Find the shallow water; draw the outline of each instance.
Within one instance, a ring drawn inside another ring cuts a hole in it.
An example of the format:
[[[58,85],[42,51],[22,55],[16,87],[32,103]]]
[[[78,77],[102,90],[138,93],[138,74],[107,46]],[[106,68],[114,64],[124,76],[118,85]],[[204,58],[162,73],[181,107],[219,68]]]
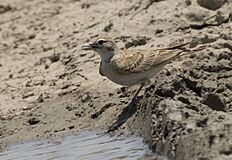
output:
[[[149,150],[148,146],[143,143],[143,139],[139,137],[120,137],[112,136],[105,134],[98,134],[90,132],[84,132],[77,135],[69,136],[63,139],[62,143],[53,143],[46,141],[35,141],[13,145],[8,147],[7,151],[0,153],[0,159],[3,160],[64,160],[138,160],[156,160],[156,156]]]

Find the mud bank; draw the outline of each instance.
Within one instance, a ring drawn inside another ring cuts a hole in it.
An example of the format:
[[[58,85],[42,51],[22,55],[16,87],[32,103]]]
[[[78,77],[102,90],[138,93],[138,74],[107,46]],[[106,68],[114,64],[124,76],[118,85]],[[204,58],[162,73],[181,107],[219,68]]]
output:
[[[178,69],[174,63],[167,70],[160,74],[153,86],[149,87],[146,93],[148,98],[146,98],[149,103],[147,103],[147,107],[152,109],[152,148],[159,153],[166,155],[172,159],[231,159],[231,139],[230,135],[232,134],[231,100],[232,94],[230,85],[231,81],[230,74],[231,76],[231,51],[225,54],[224,47],[218,47],[216,52],[208,50],[183,57],[186,60],[177,62],[180,66]]]
[[[1,112],[0,119],[0,128],[1,148],[5,148],[9,144],[17,142],[43,138],[55,139],[64,135],[75,133],[81,130],[109,130],[113,133],[120,134],[134,133],[144,136],[146,141],[151,145],[154,151],[171,159],[199,159],[203,160],[210,159],[231,159],[232,153],[232,140],[231,135],[232,129],[232,64],[231,60],[232,52],[232,25],[231,18],[232,4],[231,0],[215,0],[211,1],[203,0],[150,0],[144,1],[140,0],[132,1],[121,0],[117,1],[103,0],[92,1],[76,0],[39,0],[35,1],[27,0],[1,0],[0,5],[0,107]],[[144,95],[139,97],[136,106],[131,106],[130,101],[136,87],[128,89],[114,84],[98,74],[99,56],[91,52],[85,52],[80,50],[81,45],[102,32],[106,32],[114,38],[120,48],[124,49],[139,48],[151,49],[172,46],[181,42],[191,42],[192,47],[202,44],[208,46],[204,50],[194,53],[189,53],[182,56],[169,65],[153,79],[153,83],[144,90]],[[128,112],[130,106],[132,110]]]

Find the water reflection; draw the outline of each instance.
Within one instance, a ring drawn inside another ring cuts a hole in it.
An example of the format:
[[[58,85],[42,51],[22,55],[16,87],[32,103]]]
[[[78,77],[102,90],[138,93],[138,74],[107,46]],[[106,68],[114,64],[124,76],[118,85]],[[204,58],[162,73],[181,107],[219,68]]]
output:
[[[90,132],[84,132],[77,135],[69,136],[65,138],[60,144],[52,143],[45,141],[36,141],[13,145],[9,147],[7,151],[0,153],[0,159],[3,160],[65,160],[135,160],[139,159],[144,160],[154,160],[156,159],[149,149],[147,145],[144,144],[142,138],[136,137],[122,137],[110,136],[106,134],[98,134]]]

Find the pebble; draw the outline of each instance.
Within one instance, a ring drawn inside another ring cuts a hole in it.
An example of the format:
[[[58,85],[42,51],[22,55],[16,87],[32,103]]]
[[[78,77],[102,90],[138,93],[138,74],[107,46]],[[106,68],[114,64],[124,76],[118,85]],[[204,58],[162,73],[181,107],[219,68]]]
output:
[[[28,120],[29,125],[34,125],[39,123],[41,121],[37,118],[34,117]]]
[[[222,7],[222,6],[225,2],[225,0],[199,0],[197,1],[199,5],[207,9],[212,10],[216,10]]]

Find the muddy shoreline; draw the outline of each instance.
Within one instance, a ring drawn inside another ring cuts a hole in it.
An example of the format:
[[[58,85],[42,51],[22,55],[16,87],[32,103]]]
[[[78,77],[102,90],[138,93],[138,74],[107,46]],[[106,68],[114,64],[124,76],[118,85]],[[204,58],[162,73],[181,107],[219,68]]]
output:
[[[165,0],[131,1],[121,0],[117,1],[57,0],[39,0],[35,1],[25,0],[1,0],[0,5],[0,133],[0,143],[2,149],[13,143],[44,138],[52,139],[84,130],[111,130],[111,134],[137,134],[145,137],[145,141],[151,146],[154,152],[172,159],[199,159],[204,160],[211,159],[232,159],[232,105],[232,32],[232,0],[214,0]],[[132,111],[128,112],[130,105],[131,99],[137,87],[127,88],[119,86],[100,76],[98,70],[100,58],[96,53],[80,51],[80,46],[102,32],[112,35],[121,49],[132,49],[139,48],[152,49],[172,46],[184,42],[191,42],[191,48],[201,44],[207,46],[204,50],[194,53],[185,54],[170,64],[162,71],[154,77],[151,84],[144,89]]]

